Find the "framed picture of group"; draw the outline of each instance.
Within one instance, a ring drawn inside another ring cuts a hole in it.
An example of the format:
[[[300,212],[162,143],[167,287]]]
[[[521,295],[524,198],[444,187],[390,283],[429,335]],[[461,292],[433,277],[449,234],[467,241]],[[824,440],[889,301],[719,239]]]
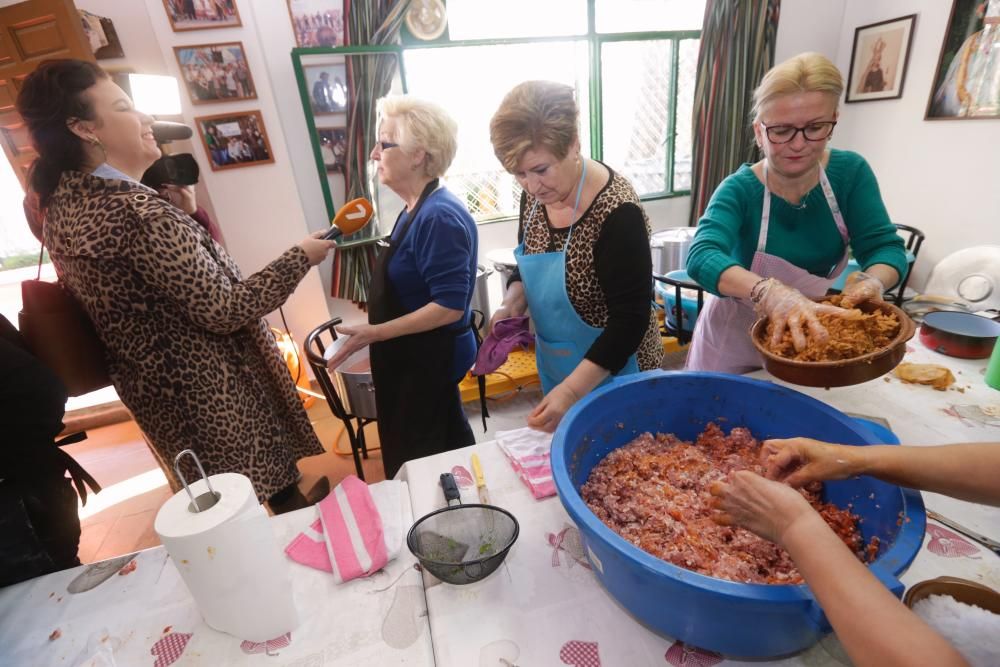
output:
[[[343,0],[286,0],[297,46],[302,47],[335,47],[344,45]]]
[[[173,47],[183,81],[193,104],[197,104],[252,99],[256,98],[257,94],[244,51],[242,42],[223,43]]]
[[[309,92],[311,109],[314,115],[318,115],[345,112],[348,104],[348,95],[346,65],[341,62],[337,63],[304,66],[303,70]]]
[[[235,0],[162,0],[172,29],[176,32],[194,30],[242,26]]]
[[[223,170],[275,162],[260,111],[252,110],[199,117],[195,118],[197,129],[213,170]]]

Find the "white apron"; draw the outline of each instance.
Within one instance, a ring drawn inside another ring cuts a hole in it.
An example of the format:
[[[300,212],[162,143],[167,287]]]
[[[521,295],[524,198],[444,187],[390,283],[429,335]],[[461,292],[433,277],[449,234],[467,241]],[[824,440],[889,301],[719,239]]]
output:
[[[685,368],[689,370],[713,371],[740,374],[762,368],[760,356],[752,344],[749,331],[757,316],[749,299],[708,295],[705,304],[698,317]],[[849,237],[847,228],[825,171],[820,164],[820,184],[845,246],[843,257],[825,278],[816,276],[780,257],[765,252],[769,224],[771,195],[768,185],[766,159],[764,165],[764,192],[761,223],[757,247],[749,270],[763,278],[773,278],[811,298],[822,297],[843,271],[849,260],[848,245]]]

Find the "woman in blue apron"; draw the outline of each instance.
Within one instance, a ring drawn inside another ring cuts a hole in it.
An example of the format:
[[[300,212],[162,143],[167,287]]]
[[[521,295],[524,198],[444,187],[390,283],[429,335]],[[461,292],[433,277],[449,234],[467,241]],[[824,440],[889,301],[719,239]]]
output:
[[[687,273],[712,293],[699,315],[687,361],[687,369],[742,373],[761,368],[761,360],[750,339],[749,329],[758,315],[767,315],[775,324],[775,343],[789,329],[796,349],[804,349],[807,335],[821,339],[828,334],[817,318],[820,313],[847,314],[847,310],[813,302],[824,295],[847,265],[849,248],[865,271],[848,275],[842,305],[847,308],[865,300],[880,299],[884,290],[893,286],[908,267],[903,243],[886,212],[875,177],[867,162],[857,153],[826,148],[836,123],[843,80],[837,68],[822,55],[806,53],[770,69],[755,92],[754,134],[765,158],[753,165],[745,164],[718,187],[704,213],[687,260]]]
[[[393,229],[390,239],[376,260],[369,292],[369,324],[337,327],[340,334],[350,336],[327,365],[334,369],[356,350],[370,344],[371,368],[375,393],[379,439],[386,478],[392,478],[406,461],[473,444],[475,439],[462,408],[458,383],[472,366],[476,352],[470,309],[477,268],[478,240],[476,224],[463,204],[438,182],[455,155],[457,125],[440,107],[408,96],[393,96],[379,100],[380,130],[370,157],[376,162],[379,182],[393,190],[406,204]]]
[[[608,166],[580,155],[578,111],[571,86],[533,80],[516,86],[504,99],[491,122],[490,133],[496,156],[522,187],[516,270],[509,282],[507,296],[491,321],[530,313],[536,334],[536,361],[545,398],[528,417],[530,427],[553,431],[569,407],[592,389],[608,381],[610,377],[659,367],[662,356],[662,345],[651,303],[651,264],[648,220],[632,185]]]

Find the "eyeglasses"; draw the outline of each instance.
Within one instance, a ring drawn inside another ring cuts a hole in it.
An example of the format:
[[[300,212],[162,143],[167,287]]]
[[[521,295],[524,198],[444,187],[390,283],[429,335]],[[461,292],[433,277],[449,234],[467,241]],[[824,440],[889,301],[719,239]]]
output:
[[[399,147],[399,144],[387,141],[378,141],[375,145],[379,148],[379,152],[383,152],[387,150],[392,148]]]
[[[837,121],[814,122],[802,127],[797,127],[790,125],[781,125],[767,126],[762,121],[760,126],[764,127],[768,140],[775,144],[782,144],[791,142],[800,131],[807,141],[821,141],[827,139],[832,133]]]

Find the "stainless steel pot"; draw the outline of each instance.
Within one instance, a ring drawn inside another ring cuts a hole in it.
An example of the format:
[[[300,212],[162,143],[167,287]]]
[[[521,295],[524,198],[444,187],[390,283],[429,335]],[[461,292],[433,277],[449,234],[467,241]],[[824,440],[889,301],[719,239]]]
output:
[[[338,393],[345,405],[346,410],[350,413],[362,418],[371,419],[377,419],[375,396],[375,389],[372,379],[369,357],[369,348],[366,346],[350,355],[336,370],[333,378]]]
[[[687,257],[696,229],[695,227],[673,227],[653,233],[650,238],[653,273],[660,275],[665,275],[671,271],[685,269]]]
[[[508,290],[507,285],[508,281],[516,268],[516,261],[514,257],[514,248],[495,249],[487,254],[487,261],[491,262],[494,269],[500,277],[501,281],[502,299],[505,298]]]
[[[487,279],[494,272],[482,264],[478,264],[475,285],[471,303],[471,309],[480,311],[483,315],[483,324],[480,328],[481,334],[485,335],[489,320],[492,313],[488,292]]]

